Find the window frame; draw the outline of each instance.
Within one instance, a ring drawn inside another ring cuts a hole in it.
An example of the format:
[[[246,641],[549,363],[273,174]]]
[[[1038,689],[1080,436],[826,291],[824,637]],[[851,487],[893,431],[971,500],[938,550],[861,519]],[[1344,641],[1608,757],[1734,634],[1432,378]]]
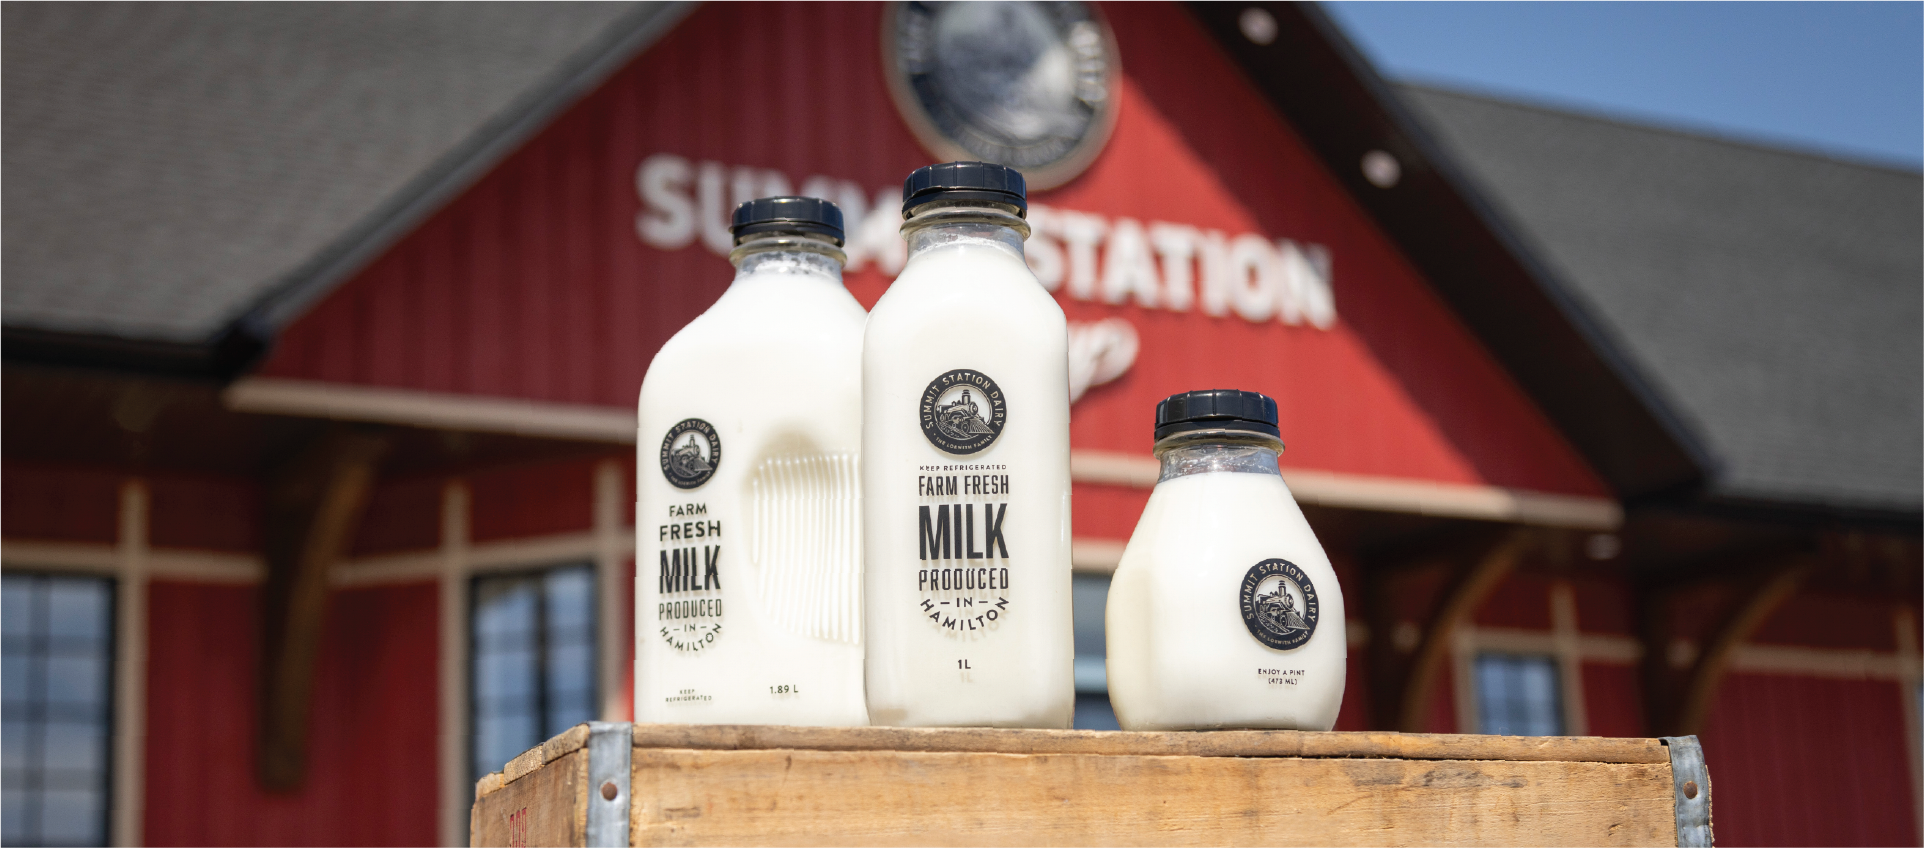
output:
[[[482,657],[480,634],[477,625],[482,583],[492,581],[532,580],[539,588],[534,609],[534,667],[537,738],[533,744],[538,745],[548,737],[543,733],[550,717],[548,598],[546,580],[549,575],[566,570],[583,570],[589,577],[588,623],[586,644],[590,652],[587,675],[591,719],[598,717],[603,685],[599,674],[603,614],[598,602],[601,592],[600,571],[594,558],[581,558],[507,568],[468,571],[464,579],[466,613],[465,628],[466,738],[464,744],[467,775],[476,779],[502,767],[500,763],[482,772],[478,751],[481,729],[479,686],[479,667]]]
[[[1492,702],[1483,686],[1485,660],[1506,661],[1515,667],[1527,662],[1547,669],[1550,676],[1548,714],[1550,721],[1550,733],[1526,734],[1533,736],[1559,736],[1567,734],[1569,721],[1563,677],[1565,670],[1559,656],[1552,652],[1532,652],[1483,648],[1477,648],[1469,658],[1470,676],[1475,710],[1471,717],[1475,734],[1500,735],[1487,725],[1486,714]]]
[[[101,655],[106,660],[102,670],[101,713],[93,718],[99,724],[103,741],[99,751],[101,761],[97,781],[101,805],[98,815],[100,845],[114,844],[117,801],[117,774],[118,748],[122,742],[119,731],[119,683],[117,671],[120,661],[122,579],[118,575],[55,570],[5,567],[3,577],[49,583],[60,581],[92,582],[104,587],[105,603],[103,609],[104,627],[101,640]],[[47,700],[43,691],[37,701],[43,715],[34,723],[43,733],[48,722],[44,714]],[[45,841],[43,826],[25,841],[30,844],[58,844]],[[42,643],[48,641],[45,633],[31,637]],[[31,790],[44,796],[45,788],[42,784]],[[38,778],[45,769],[41,764],[33,770]],[[42,659],[49,655],[43,646]],[[37,783],[44,784],[44,779],[35,779]]]

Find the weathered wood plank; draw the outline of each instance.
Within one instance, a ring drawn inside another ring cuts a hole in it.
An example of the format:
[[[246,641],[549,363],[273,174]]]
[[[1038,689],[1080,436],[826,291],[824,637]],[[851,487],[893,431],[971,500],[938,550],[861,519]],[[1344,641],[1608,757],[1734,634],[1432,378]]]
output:
[[[1580,762],[1135,756],[1127,755],[636,748],[634,752],[631,831],[635,845],[1095,845],[1271,844],[1276,845],[1675,845],[1669,765]]]
[[[589,786],[587,751],[578,750],[537,764],[513,780],[500,782],[478,799],[470,814],[470,846],[584,846],[585,841]],[[543,749],[536,747],[527,754],[537,754]],[[484,779],[482,787],[492,782]]]
[[[1139,733],[1104,731],[1028,730],[972,728],[817,728],[745,725],[635,725],[636,747],[714,750],[799,749],[808,750],[1086,754],[1150,756],[1367,758],[1493,761],[1555,761],[1637,764],[1668,764],[1668,752],[1658,740],[1592,737],[1510,737],[1452,734],[1407,734],[1379,732],[1228,731]]]
[[[541,768],[547,763],[555,761],[584,747],[590,735],[588,724],[579,724],[524,752],[508,762],[500,773],[500,784],[511,783]],[[477,793],[482,792],[478,782]]]

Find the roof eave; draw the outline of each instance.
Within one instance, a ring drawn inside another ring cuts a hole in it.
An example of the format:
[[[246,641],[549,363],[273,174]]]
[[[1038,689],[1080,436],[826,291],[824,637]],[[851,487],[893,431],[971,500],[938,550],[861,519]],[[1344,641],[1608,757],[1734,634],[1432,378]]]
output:
[[[236,321],[206,341],[192,342],[143,340],[104,334],[75,333],[9,325],[0,330],[0,360],[13,364],[80,368],[149,377],[225,382],[235,378],[257,362],[267,349],[271,339],[252,321]]]

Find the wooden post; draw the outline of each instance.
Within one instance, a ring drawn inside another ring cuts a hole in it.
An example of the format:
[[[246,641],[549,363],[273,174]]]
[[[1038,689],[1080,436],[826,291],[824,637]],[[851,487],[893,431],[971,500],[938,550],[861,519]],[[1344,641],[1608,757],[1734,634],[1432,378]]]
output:
[[[282,791],[297,789],[305,774],[305,747],[315,666],[323,627],[331,566],[348,552],[365,510],[379,461],[388,448],[388,437],[377,431],[335,427],[310,443],[270,476],[267,493],[265,556],[269,572],[264,586],[259,777],[266,789]]]

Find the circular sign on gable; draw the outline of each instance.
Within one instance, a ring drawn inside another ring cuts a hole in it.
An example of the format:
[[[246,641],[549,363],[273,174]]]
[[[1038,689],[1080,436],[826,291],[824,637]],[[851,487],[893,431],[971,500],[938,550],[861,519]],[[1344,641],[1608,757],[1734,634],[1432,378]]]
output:
[[[941,159],[987,161],[1020,169],[1032,191],[1060,185],[1080,174],[1095,158],[1115,125],[1119,68],[1113,36],[1095,10],[1084,2],[907,2],[890,4],[883,26],[884,68],[896,104],[925,147]]]

